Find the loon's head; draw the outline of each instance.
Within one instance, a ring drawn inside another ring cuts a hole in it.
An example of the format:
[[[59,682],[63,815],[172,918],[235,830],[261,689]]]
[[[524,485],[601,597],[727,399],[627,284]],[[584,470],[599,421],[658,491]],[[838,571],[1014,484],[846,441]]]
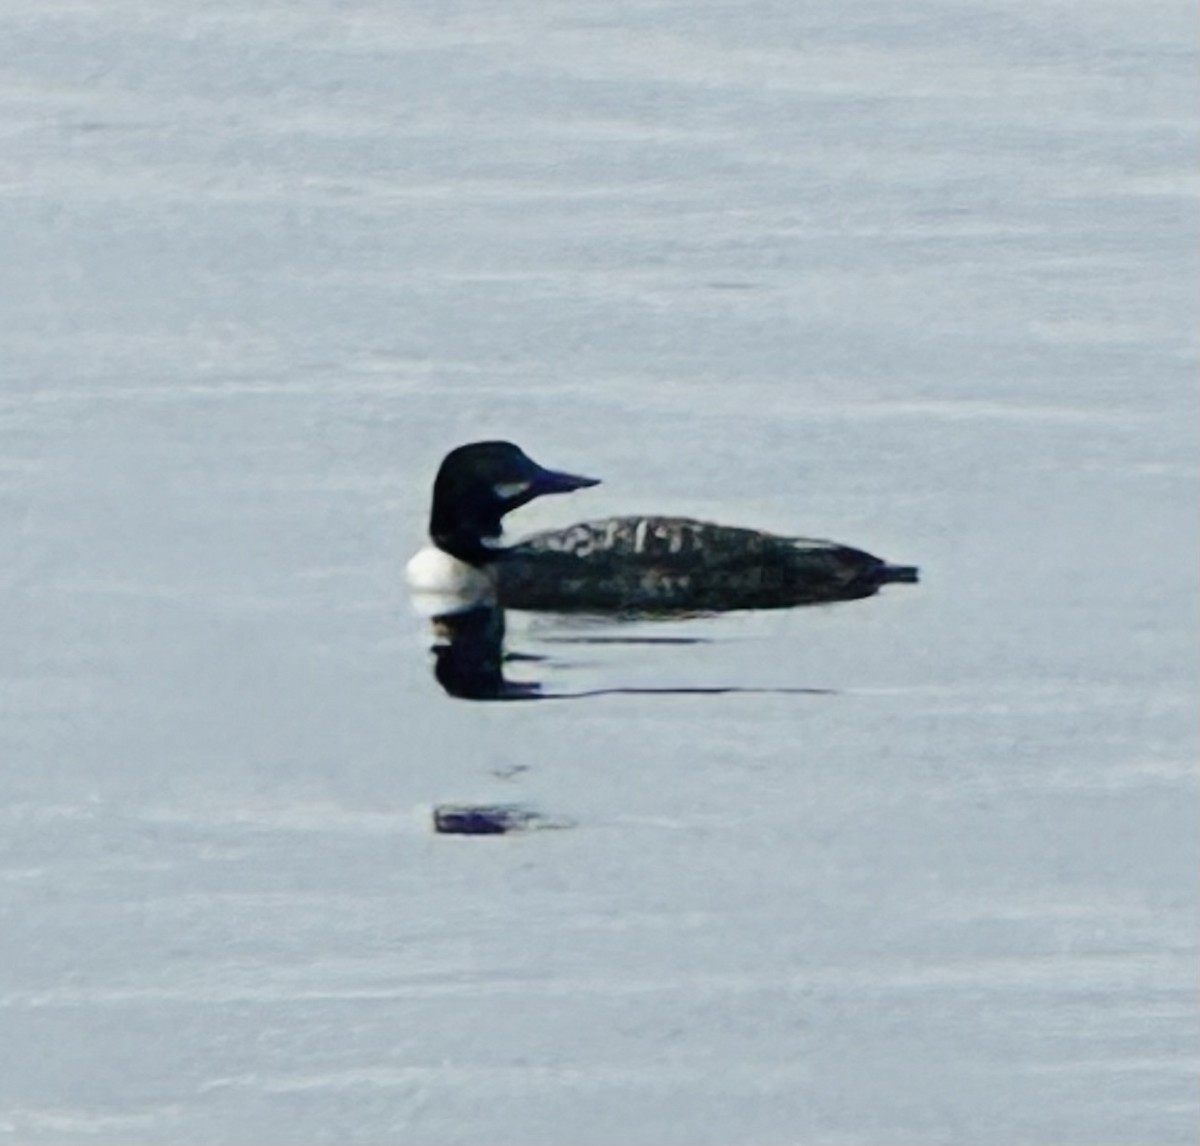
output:
[[[599,484],[599,480],[543,469],[514,444],[504,441],[475,442],[456,448],[444,458],[435,480],[430,525],[430,537],[439,549],[473,565],[480,566],[497,557],[496,546],[487,544],[500,536],[503,515],[543,495],[569,492]]]

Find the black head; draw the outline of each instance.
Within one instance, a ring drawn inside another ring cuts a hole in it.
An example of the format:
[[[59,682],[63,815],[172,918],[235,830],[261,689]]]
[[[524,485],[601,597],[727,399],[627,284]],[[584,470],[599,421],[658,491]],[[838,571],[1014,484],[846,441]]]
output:
[[[470,443],[452,450],[444,459],[435,480],[430,525],[430,537],[440,549],[477,566],[495,558],[496,551],[485,542],[499,537],[504,515],[540,496],[556,493],[564,493],[598,484],[598,480],[545,469],[536,463],[514,444],[502,441]]]

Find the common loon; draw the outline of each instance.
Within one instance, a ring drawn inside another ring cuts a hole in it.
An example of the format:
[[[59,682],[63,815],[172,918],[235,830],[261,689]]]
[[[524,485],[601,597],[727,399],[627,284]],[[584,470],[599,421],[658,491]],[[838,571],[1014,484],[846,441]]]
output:
[[[545,469],[510,442],[488,441],[459,446],[444,458],[434,484],[429,532],[433,546],[418,553],[407,565],[408,584],[419,593],[494,600],[499,606],[530,610],[677,613],[776,608],[868,597],[888,582],[917,582],[916,567],[891,565],[863,551],[829,541],[787,537],[677,517],[647,516],[612,517],[535,534],[512,546],[500,543],[503,516],[540,496],[599,485],[598,480]]]

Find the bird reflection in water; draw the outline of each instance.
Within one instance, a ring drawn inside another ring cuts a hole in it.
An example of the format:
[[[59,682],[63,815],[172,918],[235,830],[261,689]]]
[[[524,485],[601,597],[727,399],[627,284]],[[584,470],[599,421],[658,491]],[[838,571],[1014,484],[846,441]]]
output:
[[[504,648],[505,618],[503,610],[494,605],[482,604],[457,612],[432,617],[434,673],[439,684],[450,696],[476,700],[505,700],[534,699],[542,695],[540,684],[508,681],[504,674],[505,653]]]
[[[611,695],[721,695],[735,693],[761,693],[818,695],[829,694],[832,690],[805,688],[703,687],[615,687],[568,692],[546,691],[539,682],[509,680],[505,674],[505,666],[517,661],[526,664],[546,662],[547,657],[505,652],[505,610],[494,604],[484,603],[432,615],[434,674],[440,686],[452,697],[481,701],[548,700],[578,699]],[[619,636],[574,638],[575,643],[633,644],[704,644],[703,638]]]

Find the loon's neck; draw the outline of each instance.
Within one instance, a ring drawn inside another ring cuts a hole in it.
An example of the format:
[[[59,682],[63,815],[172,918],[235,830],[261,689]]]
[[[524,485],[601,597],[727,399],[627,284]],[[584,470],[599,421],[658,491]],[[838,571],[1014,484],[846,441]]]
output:
[[[478,568],[482,568],[496,559],[502,528],[503,506],[488,500],[478,499],[467,500],[441,495],[436,489],[429,527],[430,538],[436,547],[462,561]]]
[[[475,568],[482,569],[496,561],[503,551],[499,543],[500,531],[488,536],[481,535],[475,531],[460,528],[448,531],[436,531],[431,529],[431,540],[438,549]]]

